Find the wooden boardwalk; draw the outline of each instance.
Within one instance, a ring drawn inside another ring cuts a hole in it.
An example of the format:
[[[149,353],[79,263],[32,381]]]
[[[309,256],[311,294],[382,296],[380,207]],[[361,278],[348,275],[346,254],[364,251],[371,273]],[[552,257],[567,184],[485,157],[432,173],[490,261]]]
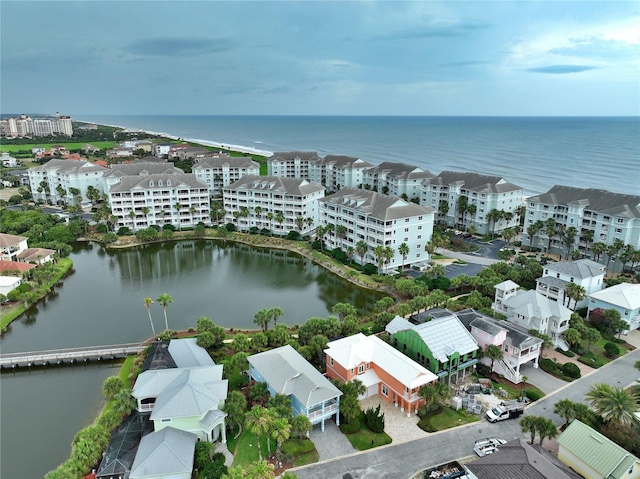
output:
[[[139,343],[129,343],[129,344],[98,346],[52,350],[33,352],[27,352],[4,354],[0,354],[0,369],[37,366],[56,365],[68,363],[109,360],[119,359],[136,354],[140,351],[144,350],[146,346]]]

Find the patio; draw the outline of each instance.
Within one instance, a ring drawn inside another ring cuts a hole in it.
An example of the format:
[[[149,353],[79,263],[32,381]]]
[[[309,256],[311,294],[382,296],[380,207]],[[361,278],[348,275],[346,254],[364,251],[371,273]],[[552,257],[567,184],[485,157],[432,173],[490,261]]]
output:
[[[419,417],[413,413],[409,418],[405,412],[401,412],[400,408],[393,405],[393,404],[382,399],[378,395],[374,395],[360,401],[360,405],[363,411],[371,407],[375,408],[380,405],[380,411],[385,414],[385,432],[392,438],[393,444],[396,444],[426,437],[429,434],[422,430],[418,427]]]

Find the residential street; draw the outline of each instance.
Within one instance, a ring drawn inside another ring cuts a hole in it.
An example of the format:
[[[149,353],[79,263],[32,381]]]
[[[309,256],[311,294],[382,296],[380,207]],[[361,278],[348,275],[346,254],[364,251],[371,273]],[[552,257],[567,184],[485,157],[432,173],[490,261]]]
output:
[[[520,437],[529,437],[522,434],[518,420],[510,420],[492,424],[485,421],[433,434],[426,438],[405,443],[387,446],[291,470],[300,479],[343,479],[348,478],[359,479],[408,478],[417,471],[438,464],[472,455],[474,440],[495,435],[510,440]],[[585,394],[594,383],[604,382],[625,388],[636,380],[640,374],[633,366],[636,361],[640,360],[640,348],[632,352],[583,378],[568,384],[528,407],[525,414],[540,415],[552,418],[556,424],[561,425],[563,420],[553,413],[555,403],[561,399],[567,398],[576,401],[583,401]]]

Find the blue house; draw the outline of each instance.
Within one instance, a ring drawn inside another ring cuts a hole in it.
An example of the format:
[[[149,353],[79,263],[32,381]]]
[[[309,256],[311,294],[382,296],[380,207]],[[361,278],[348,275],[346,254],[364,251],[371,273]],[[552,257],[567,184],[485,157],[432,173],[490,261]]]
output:
[[[339,426],[339,406],[341,391],[337,388],[312,365],[307,361],[289,345],[256,354],[249,357],[249,375],[253,380],[266,383],[271,396],[281,394],[290,398],[293,416],[304,414],[308,417],[312,424],[320,424],[323,432],[325,421],[335,416],[335,422]]]

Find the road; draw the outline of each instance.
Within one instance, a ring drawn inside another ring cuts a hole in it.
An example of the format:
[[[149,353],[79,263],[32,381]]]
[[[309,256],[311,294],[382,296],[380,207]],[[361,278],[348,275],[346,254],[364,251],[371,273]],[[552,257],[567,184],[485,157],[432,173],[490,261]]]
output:
[[[522,434],[518,420],[509,420],[494,424],[484,421],[436,433],[426,438],[400,444],[386,446],[291,470],[300,479],[388,479],[409,478],[417,471],[439,464],[471,455],[475,440],[491,436],[498,436],[507,440],[529,436]],[[553,413],[555,402],[566,398],[576,401],[583,401],[585,394],[593,384],[604,382],[621,387],[625,387],[633,383],[639,372],[634,367],[634,363],[640,359],[640,348],[632,352],[580,379],[571,383],[529,406],[525,414],[549,417],[558,425],[563,424],[563,419]]]

